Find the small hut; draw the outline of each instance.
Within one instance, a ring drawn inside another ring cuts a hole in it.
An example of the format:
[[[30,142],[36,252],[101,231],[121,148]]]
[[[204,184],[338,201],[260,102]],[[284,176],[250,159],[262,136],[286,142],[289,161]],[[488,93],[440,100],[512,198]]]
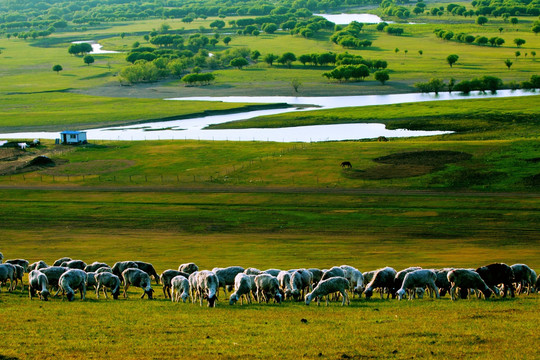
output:
[[[61,144],[86,144],[87,142],[86,132],[82,131],[64,131],[60,133]]]

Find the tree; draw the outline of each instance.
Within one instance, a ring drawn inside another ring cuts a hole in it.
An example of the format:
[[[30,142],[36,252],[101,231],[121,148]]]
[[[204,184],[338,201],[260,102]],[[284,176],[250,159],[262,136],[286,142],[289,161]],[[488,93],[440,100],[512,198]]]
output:
[[[121,33],[121,37],[123,40],[126,35],[125,32],[123,32]]]
[[[211,39],[210,40],[210,44],[215,48],[217,44],[220,41],[217,39],[213,38]]]
[[[89,55],[85,55],[83,59],[84,63],[88,65],[88,66],[93,63],[94,63],[95,60],[93,56]]]
[[[58,64],[56,66],[55,64],[52,68],[53,71],[57,72],[58,75],[59,73],[59,72],[63,70],[62,66]]]
[[[479,16],[476,20],[476,22],[477,24],[482,26],[483,25],[487,23],[488,21],[487,17],[483,16]]]
[[[516,61],[518,57],[521,56],[521,52],[520,51],[517,51],[516,50],[515,55]]]
[[[432,90],[437,96],[439,92],[444,89],[445,85],[443,81],[439,79],[435,78],[432,78],[428,83],[430,89]]]
[[[399,48],[395,48],[394,52],[397,54],[399,52]]]
[[[446,59],[451,68],[455,62],[456,63],[459,58],[459,56],[455,54],[450,54]]]
[[[535,25],[531,28],[532,32],[534,32],[536,36],[540,31],[540,24],[537,24]]]
[[[298,91],[300,87],[303,84],[296,78],[295,78],[291,80],[291,85],[296,94],[297,93],[300,91]]]
[[[418,50],[419,55],[423,55],[423,50]]]
[[[261,55],[261,53],[257,50],[253,50],[250,55],[251,59],[255,61],[256,62]]]
[[[500,46],[504,44],[505,42],[505,40],[501,38],[497,38],[496,43],[497,46]]]
[[[513,64],[513,62],[511,60],[507,59],[506,58],[505,62],[504,62],[508,69],[509,71],[510,69]]]
[[[231,37],[227,36],[222,39],[224,40],[222,40],[225,45],[228,46],[228,45],[232,39]]]
[[[501,34],[504,29],[503,27],[499,27],[498,29]]]
[[[278,30],[278,26],[274,23],[265,23],[264,25],[263,23],[262,29],[265,33],[269,34],[273,34]]]
[[[266,55],[265,56],[263,60],[270,66],[272,66],[274,61],[276,61],[278,58],[278,56],[274,54],[270,53]]]
[[[375,72],[375,78],[376,80],[381,82],[382,85],[384,85],[386,81],[390,80],[389,79],[389,75],[387,70],[383,70]]]
[[[303,54],[298,57],[298,61],[299,61],[304,65],[306,65],[306,63],[310,63],[312,60],[312,59],[311,55],[307,54]]]
[[[287,65],[288,68],[291,68],[292,62],[296,61],[296,56],[291,52],[286,52],[277,60],[280,64]]]
[[[519,47],[527,42],[523,39],[519,38],[515,38],[514,41],[514,42],[517,46],[518,47]]]
[[[512,17],[510,20],[511,24],[513,25],[517,25],[519,21],[517,17]]]
[[[535,51],[531,51],[531,56],[532,54],[533,59],[535,59],[536,53]]]
[[[212,28],[221,29],[224,27],[225,27],[225,22],[222,20],[216,20],[212,22],[211,22],[209,26]]]
[[[250,63],[244,58],[242,57],[239,57],[235,58],[230,61],[230,65],[239,68],[237,69],[242,69],[242,67],[246,66]]]

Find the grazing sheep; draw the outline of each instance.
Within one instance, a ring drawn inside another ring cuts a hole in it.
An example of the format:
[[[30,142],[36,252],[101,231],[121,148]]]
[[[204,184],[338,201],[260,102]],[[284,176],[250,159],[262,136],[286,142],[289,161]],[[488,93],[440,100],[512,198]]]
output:
[[[288,299],[292,296],[291,275],[288,271],[281,271],[277,276],[277,277],[280,287],[284,294],[284,299]]]
[[[197,281],[197,288],[198,296],[200,300],[200,306],[202,306],[203,298],[207,300],[208,307],[214,307],[217,298],[219,285],[219,280],[217,276],[212,272],[207,270],[203,270],[198,272],[196,277]]]
[[[138,266],[135,262],[131,261],[121,261],[115,263],[112,268],[112,273],[117,276],[118,276],[121,282],[124,283],[124,280],[122,274],[126,269],[131,268],[138,268]]]
[[[452,268],[444,268],[442,269],[436,269],[435,271],[437,275],[437,278],[435,283],[438,288],[439,288],[439,295],[441,296],[445,296],[448,291],[449,293],[451,286],[447,276],[450,271],[454,269]]]
[[[350,303],[349,298],[347,293],[347,289],[349,289],[350,285],[349,281],[343,277],[333,277],[328,279],[320,281],[318,285],[314,288],[312,292],[308,293],[305,297],[305,302],[307,306],[315,297],[317,300],[317,305],[320,306],[320,298],[326,295],[326,305],[328,305],[329,298],[331,294],[338,292],[343,296],[342,307],[346,302],[348,306]]]
[[[27,260],[23,259],[9,259],[11,260],[6,260],[5,263],[8,264],[19,265],[23,267],[25,273],[26,273],[30,270],[28,270],[29,263]]]
[[[153,299],[153,295],[152,295],[154,291],[151,287],[151,280],[149,275],[144,271],[137,268],[128,268],[123,271],[122,276],[124,279],[124,298],[128,298],[127,291],[130,285],[142,288],[144,291],[141,297],[141,300],[147,294],[149,299]]]
[[[198,296],[197,279],[198,271],[195,272],[190,274],[188,278],[188,280],[190,284],[190,290],[191,300],[193,304],[198,298]]]
[[[173,278],[179,275],[184,276],[186,279],[189,278],[190,274],[181,271],[170,269],[168,269],[163,272],[160,277],[160,281],[163,287],[163,291],[165,298],[171,298],[172,300],[170,288],[171,290],[171,282]]]
[[[335,266],[328,270],[323,270],[323,275],[321,279],[321,281],[324,280],[334,277],[345,277],[345,271],[340,267]]]
[[[108,267],[101,267],[99,268],[95,271],[96,273],[97,274],[105,272],[111,273],[112,275],[112,268]]]
[[[292,291],[291,292],[293,297],[297,302],[304,298],[308,288],[310,292],[313,290],[312,285],[312,273],[305,269],[300,269],[292,273],[290,282]]]
[[[39,270],[47,276],[49,285],[52,288],[58,288],[58,290],[55,295],[56,296],[60,290],[59,285],[59,280],[62,275],[67,271],[69,270],[68,268],[57,266],[54,266],[46,268]]]
[[[530,294],[531,287],[534,287],[534,283],[536,279],[536,275],[533,276],[533,270],[528,266],[524,264],[515,264],[510,266],[512,270],[514,275],[514,280],[517,286],[516,292],[519,294],[524,291],[525,287],[527,294]]]
[[[235,278],[235,292],[232,293],[229,299],[229,305],[234,305],[240,298],[242,306],[245,298],[248,304],[252,302],[250,295],[252,291],[252,281],[249,275],[242,273],[238,273]]]
[[[96,296],[99,300],[99,290],[102,289],[104,294],[107,299],[108,297],[106,288],[110,288],[114,300],[117,300],[120,294],[120,281],[119,277],[109,272],[104,272],[100,273],[96,273],[95,279],[97,283],[96,290]]]
[[[463,291],[468,291],[469,289],[473,289],[476,291],[481,291],[484,295],[485,299],[487,299],[491,296],[492,292],[491,290],[484,281],[478,273],[472,270],[464,269],[454,269],[447,273],[448,280],[451,284],[450,294],[453,301],[456,300],[456,292],[458,287]],[[462,291],[461,295],[462,299],[464,294]]]
[[[49,267],[48,266],[44,261],[40,260],[41,261],[35,262],[29,265],[28,270],[30,271],[35,270],[39,270],[45,268]]]
[[[392,298],[395,298],[397,290],[401,288],[404,279],[407,274],[413,271],[421,269],[421,267],[409,267],[398,272],[395,277],[394,280],[394,285],[391,291]]]
[[[351,266],[344,265],[339,266],[344,270],[345,274],[345,278],[349,281],[350,287],[350,291],[354,299],[354,294],[358,294],[361,296],[364,289],[364,278],[362,273],[357,269]]]
[[[63,273],[60,277],[59,281],[59,285],[65,295],[70,302],[74,300],[74,294],[75,290],[79,290],[81,295],[81,300],[85,300],[86,290],[86,286],[87,274],[81,269],[70,269]]]
[[[68,257],[63,257],[61,258],[56,260],[53,264],[53,266],[57,267],[61,266],[64,262],[67,262],[72,260],[72,258]]]
[[[483,267],[479,267],[476,271],[482,278],[487,285],[496,293],[495,287],[500,284],[504,284],[504,289],[503,298],[506,297],[508,290],[510,291],[511,297],[515,296],[514,292],[515,290],[513,286],[514,279],[514,275],[511,267],[506,264],[502,263],[493,263]]]
[[[198,266],[194,263],[190,262],[192,263],[189,263],[181,264],[178,269],[178,270],[186,273],[191,274],[198,271],[199,270]]]
[[[364,280],[366,284],[372,281],[373,278],[375,274],[378,270],[371,270],[373,271],[364,272],[363,274]]]
[[[277,277],[277,275],[282,271],[278,269],[268,269],[261,272],[263,273],[271,275],[275,277]]]
[[[160,283],[159,276],[156,271],[152,264],[146,262],[138,261],[134,261],[137,265],[139,269],[145,271],[149,276],[153,277],[156,282],[157,285],[161,284]]]
[[[250,267],[250,268],[245,269],[244,272],[247,275],[258,275],[262,273],[262,271],[258,269]]]
[[[15,285],[13,288],[15,291],[20,279],[22,291],[24,291],[24,285],[23,280],[24,274],[24,270],[22,266],[16,264],[12,265],[15,267],[15,271],[14,275]]]
[[[189,280],[185,276],[179,275],[174,277],[171,281],[172,292],[171,301],[179,302],[180,297],[185,304],[187,299],[190,295],[190,287]]]
[[[80,260],[71,260],[61,264],[61,266],[66,267],[70,269],[76,269],[83,270],[85,269],[87,265],[84,261]]]
[[[387,299],[390,295],[390,292],[394,285],[394,280],[397,273],[396,270],[390,267],[386,267],[376,271],[371,281],[367,285],[367,287],[364,293],[366,297],[366,299],[370,299],[373,294],[374,289],[379,288],[381,289],[381,298],[383,298],[383,292],[386,288],[388,292]]]
[[[536,272],[532,269],[531,268],[532,273],[531,274],[531,292],[539,291],[538,290],[536,283],[537,276]]]
[[[87,276],[86,287],[88,288],[92,286],[95,288],[97,287],[96,273],[94,272],[87,272]]]
[[[317,268],[309,268],[308,271],[310,271],[312,274],[313,282],[313,286],[316,286],[320,281],[323,275],[323,271]]]
[[[274,302],[281,303],[282,299],[282,296],[280,292],[278,279],[268,274],[260,274],[255,277],[255,284],[257,288],[257,299],[259,303],[263,300],[267,303],[273,298]]]
[[[100,262],[94,262],[94,263],[87,265],[84,269],[85,272],[97,272],[97,270],[104,267],[106,268],[110,268],[110,266],[108,264]]]
[[[235,282],[235,278],[238,273],[242,273],[245,269],[240,266],[232,266],[225,268],[215,268],[211,271],[218,277],[219,281],[219,287],[223,287],[224,294],[227,296],[227,292],[226,287],[229,286],[234,286]]]
[[[28,277],[29,281],[29,296],[31,300],[34,297],[37,291],[40,299],[44,301],[48,300],[49,293],[48,288],[48,281],[47,276],[38,270],[31,270]]]
[[[6,263],[4,264],[0,264],[0,293],[1,291],[1,286],[2,284],[7,282],[7,280],[10,280],[10,285],[8,289],[9,293],[13,290],[14,284],[14,279],[16,274],[16,270],[14,265],[12,264]]]
[[[421,269],[407,273],[404,278],[401,287],[397,292],[398,299],[402,300],[407,290],[412,290],[409,294],[409,300],[412,300],[415,293],[416,293],[415,289],[418,288],[424,289],[427,287],[431,290],[430,297],[432,298],[434,293],[436,293],[436,297],[440,299],[439,290],[435,283],[437,278],[437,274],[433,270]]]

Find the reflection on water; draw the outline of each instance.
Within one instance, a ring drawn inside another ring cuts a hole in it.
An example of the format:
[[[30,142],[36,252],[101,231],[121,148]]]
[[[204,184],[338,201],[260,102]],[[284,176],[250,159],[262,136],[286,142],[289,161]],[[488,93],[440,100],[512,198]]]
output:
[[[82,43],[87,43],[91,45],[92,49],[92,51],[88,54],[106,54],[119,53],[118,51],[106,50],[102,50],[102,45],[94,41],[75,41],[71,43],[75,43],[73,44]]]

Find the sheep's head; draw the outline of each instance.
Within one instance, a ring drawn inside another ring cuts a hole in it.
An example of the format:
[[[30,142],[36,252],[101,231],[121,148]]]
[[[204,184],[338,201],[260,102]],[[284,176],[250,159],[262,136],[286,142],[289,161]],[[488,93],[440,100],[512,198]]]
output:
[[[424,293],[425,293],[425,289],[423,288],[416,288],[415,292],[419,299],[423,299]]]
[[[209,296],[207,297],[208,307],[214,307],[215,305],[216,298],[217,298],[215,294],[211,295],[213,296]]]
[[[120,289],[119,287],[116,289],[117,290],[112,293],[113,297],[114,300],[118,300],[118,298],[120,294]]]
[[[366,299],[370,299],[373,294],[373,290],[368,288],[364,293],[366,297]]]
[[[237,294],[236,293],[232,293],[234,294],[231,294],[229,301],[229,305],[234,305],[239,299]]]
[[[399,289],[396,293],[396,294],[398,298],[398,300],[402,300],[403,297],[406,292],[404,289]]]
[[[181,296],[182,299],[184,303],[186,302],[189,296],[188,292],[184,292]]]
[[[274,297],[275,302],[278,302],[276,303],[281,304],[282,298],[282,296],[280,292],[277,292]]]
[[[305,297],[305,304],[308,305],[309,305],[312,299],[310,294],[307,294]]]
[[[486,300],[490,298],[490,297],[493,293],[491,289],[487,288],[481,293],[483,293]]]
[[[145,290],[145,294],[149,296],[148,297],[149,299],[153,299],[153,295],[154,291],[152,288],[148,288],[150,289]]]
[[[67,292],[66,295],[67,298],[70,302],[74,300],[74,293],[72,292]]]
[[[50,294],[48,290],[43,290],[41,293],[41,299],[44,301],[48,301],[48,297]]]

